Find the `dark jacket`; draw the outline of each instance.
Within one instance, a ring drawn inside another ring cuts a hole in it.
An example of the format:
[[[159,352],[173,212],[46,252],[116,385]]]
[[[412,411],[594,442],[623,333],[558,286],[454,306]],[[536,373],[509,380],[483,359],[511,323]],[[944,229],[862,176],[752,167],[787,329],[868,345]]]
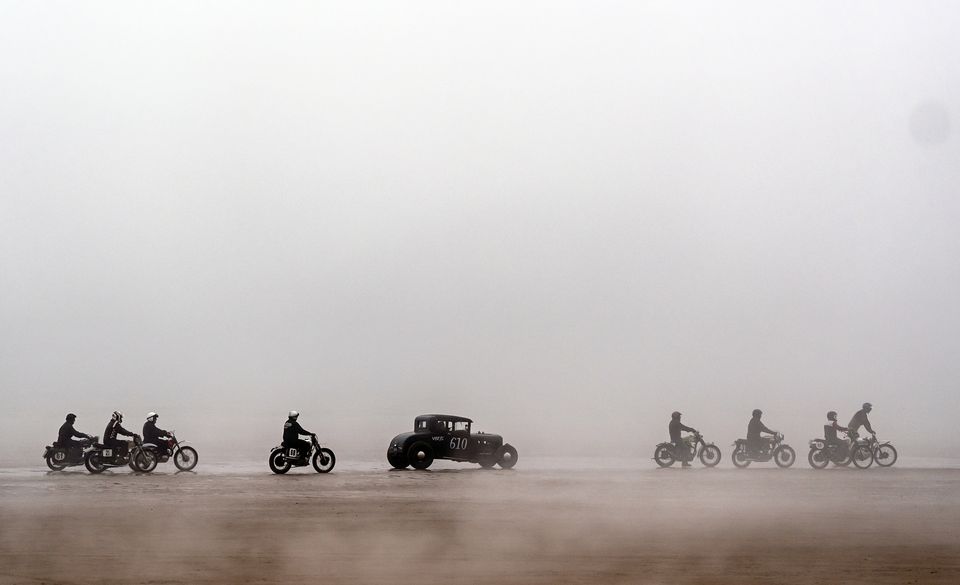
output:
[[[867,413],[862,408],[853,416],[848,425],[850,431],[855,432],[862,426],[869,432],[872,434],[874,432],[870,424]]]
[[[283,441],[284,443],[297,441],[301,435],[312,435],[312,433],[306,430],[295,420],[289,420],[284,424],[283,437]]]
[[[752,417],[748,424],[747,437],[748,440],[759,440],[761,437],[761,432],[765,432],[771,434],[775,432],[764,425],[759,417]]]
[[[669,424],[670,442],[677,443],[681,441],[681,432],[685,431],[688,432],[695,432],[695,429],[682,424],[679,419],[672,419]]]
[[[134,434],[122,427],[120,423],[112,419],[111,419],[106,428],[104,434],[105,440],[117,440],[117,435],[134,436]]]
[[[88,436],[75,430],[72,422],[66,421],[61,426],[58,433],[58,443],[64,445],[68,445],[73,437],[83,438],[87,438]]]
[[[144,423],[142,436],[145,443],[159,444],[161,441],[161,437],[170,436],[170,432],[157,427],[155,422],[151,419]]]
[[[825,438],[828,442],[835,443],[839,441],[837,432],[840,431],[846,432],[848,429],[839,425],[838,421],[832,421],[832,423],[824,426],[824,430]]]

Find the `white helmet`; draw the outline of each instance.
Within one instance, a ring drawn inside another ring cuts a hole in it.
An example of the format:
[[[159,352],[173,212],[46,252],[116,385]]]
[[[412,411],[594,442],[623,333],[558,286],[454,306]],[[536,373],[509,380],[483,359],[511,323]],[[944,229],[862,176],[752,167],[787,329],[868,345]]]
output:
[[[155,412],[149,412],[147,415],[146,420],[154,419],[158,418],[158,414]]]
[[[290,412],[289,410],[288,416],[289,418],[294,419],[298,418],[299,414],[299,412],[295,410],[291,410]]]
[[[112,414],[112,419],[118,422],[122,422],[123,417],[122,413],[118,411],[114,411]]]

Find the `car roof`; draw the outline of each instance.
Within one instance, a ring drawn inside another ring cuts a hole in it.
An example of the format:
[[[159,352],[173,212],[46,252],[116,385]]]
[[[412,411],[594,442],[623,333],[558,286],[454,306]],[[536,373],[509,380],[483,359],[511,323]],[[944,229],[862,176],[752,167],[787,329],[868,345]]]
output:
[[[454,415],[436,414],[424,414],[417,417],[417,419],[432,418],[436,418],[453,421],[454,422],[465,422],[472,423],[473,421],[468,418]]]

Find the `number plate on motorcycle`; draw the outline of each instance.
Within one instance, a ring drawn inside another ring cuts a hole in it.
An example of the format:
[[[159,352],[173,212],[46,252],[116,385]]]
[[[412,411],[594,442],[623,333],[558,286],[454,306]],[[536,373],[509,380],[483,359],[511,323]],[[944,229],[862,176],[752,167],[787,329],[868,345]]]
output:
[[[102,451],[102,455],[105,457],[112,457],[112,449],[105,449]]]
[[[62,452],[57,452],[54,457],[57,461],[61,461],[66,458],[66,454]]]
[[[298,456],[298,450],[293,448],[288,450],[288,457],[293,458],[299,457]]]

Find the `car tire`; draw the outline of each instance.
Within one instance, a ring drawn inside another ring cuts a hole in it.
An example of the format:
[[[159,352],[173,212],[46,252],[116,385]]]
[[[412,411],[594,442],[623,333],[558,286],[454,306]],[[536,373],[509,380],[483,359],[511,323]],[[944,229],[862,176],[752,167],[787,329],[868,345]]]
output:
[[[481,456],[478,461],[479,465],[484,469],[491,469],[496,465],[497,461],[494,454],[486,454],[488,455]]]
[[[505,444],[502,449],[500,457],[497,463],[502,469],[510,469],[515,466],[518,458],[517,450],[511,444]]]
[[[395,454],[391,453],[392,449],[388,450],[387,457],[388,462],[393,469],[404,469],[409,466],[407,462],[402,454]]]
[[[431,445],[423,441],[417,441],[411,445],[407,452],[407,459],[412,467],[416,469],[421,470],[429,468],[434,460],[434,451]]]

